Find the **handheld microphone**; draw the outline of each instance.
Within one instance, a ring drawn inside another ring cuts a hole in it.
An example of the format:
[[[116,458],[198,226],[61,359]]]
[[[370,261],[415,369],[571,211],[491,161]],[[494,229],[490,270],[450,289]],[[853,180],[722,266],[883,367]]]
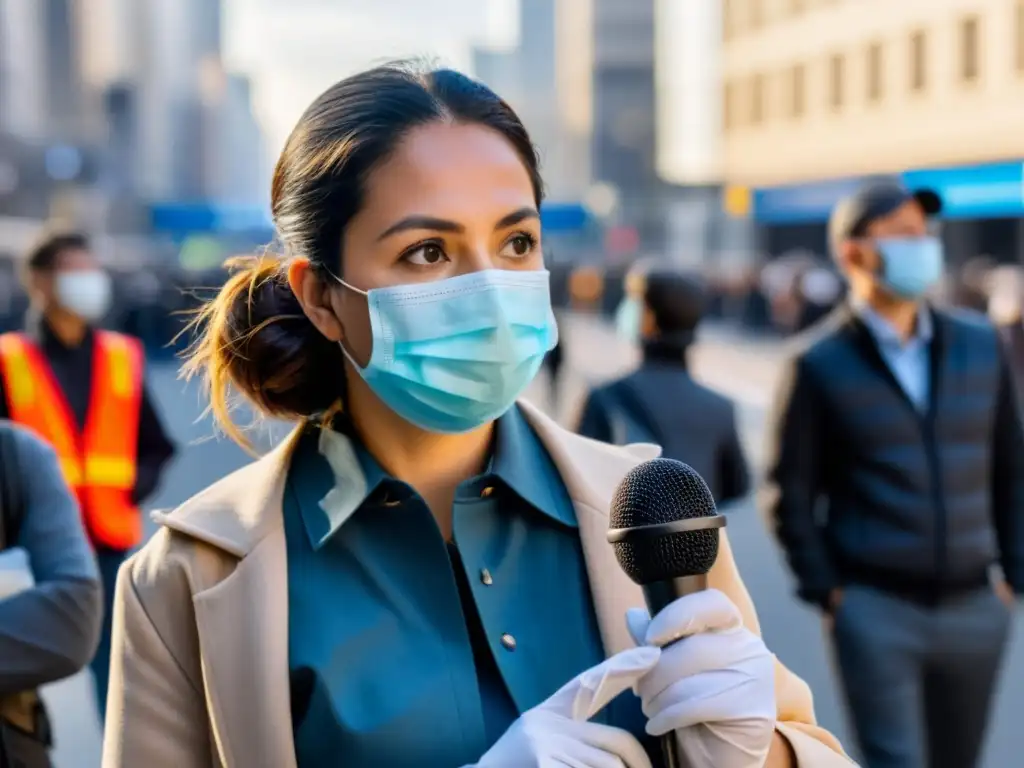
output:
[[[641,463],[628,472],[617,489],[611,505],[608,538],[614,549],[618,562],[630,579],[642,587],[651,617],[680,597],[707,589],[707,575],[717,559],[719,544],[719,529],[727,524],[724,516],[718,514],[711,491],[701,476],[690,466],[675,460],[660,458]],[[682,768],[674,734],[665,734],[661,742],[666,768]]]

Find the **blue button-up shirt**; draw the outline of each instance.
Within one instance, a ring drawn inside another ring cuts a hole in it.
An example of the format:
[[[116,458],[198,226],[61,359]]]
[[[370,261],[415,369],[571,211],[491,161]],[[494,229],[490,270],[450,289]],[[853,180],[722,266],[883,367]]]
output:
[[[603,659],[572,503],[551,459],[516,408],[498,423],[490,471],[459,486],[453,508],[453,556],[424,501],[409,486],[388,476],[366,451],[337,432],[310,433],[298,447],[289,475],[285,514],[289,577],[289,631],[293,723],[299,768],[344,765],[348,768],[446,768],[475,763],[521,713],[541,702],[574,676]],[[627,693],[606,710],[605,719],[642,736],[644,722],[636,698]]]
[[[907,397],[920,412],[926,412],[929,406],[931,393],[930,356],[930,346],[933,334],[932,320],[929,312],[923,308],[918,311],[914,333],[905,341],[891,324],[867,304],[859,304],[855,308],[862,321],[875,340],[881,355]]]

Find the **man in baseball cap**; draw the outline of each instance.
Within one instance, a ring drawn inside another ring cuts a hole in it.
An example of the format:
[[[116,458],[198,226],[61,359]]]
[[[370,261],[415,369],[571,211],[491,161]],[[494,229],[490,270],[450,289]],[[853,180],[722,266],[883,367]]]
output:
[[[934,191],[924,189],[911,191],[895,180],[870,181],[835,206],[829,221],[829,241],[838,265],[849,281],[852,299],[863,305],[877,305],[904,338],[908,338],[915,325],[918,301],[941,280],[944,268],[942,242],[934,235],[931,221],[941,213],[942,201]]]
[[[941,211],[941,199],[932,191],[912,191],[893,181],[871,181],[836,206],[829,223],[830,245],[849,286],[850,301],[799,341],[783,369],[768,432],[774,436],[767,465],[766,510],[796,578],[800,596],[823,611],[865,766],[977,766],[1010,624],[1008,607],[1024,588],[1024,441],[1012,380],[994,328],[984,321],[931,306],[924,298],[943,274],[943,251],[931,220]],[[993,565],[1000,564],[1006,582],[992,584],[989,574]]]

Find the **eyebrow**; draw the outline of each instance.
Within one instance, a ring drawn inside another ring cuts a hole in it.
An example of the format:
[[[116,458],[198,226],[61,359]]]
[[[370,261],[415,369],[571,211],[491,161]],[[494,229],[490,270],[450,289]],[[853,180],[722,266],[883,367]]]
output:
[[[457,222],[424,215],[411,215],[399,221],[388,228],[378,237],[379,241],[408,230],[432,230],[445,232],[460,233],[465,232],[465,227]],[[507,228],[528,219],[539,219],[539,213],[534,207],[523,207],[504,216],[495,226],[496,230]]]

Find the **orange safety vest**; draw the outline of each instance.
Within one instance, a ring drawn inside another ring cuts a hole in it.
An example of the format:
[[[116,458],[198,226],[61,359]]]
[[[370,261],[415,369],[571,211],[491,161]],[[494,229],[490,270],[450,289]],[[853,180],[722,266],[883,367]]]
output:
[[[131,498],[136,478],[138,435],[143,378],[143,350],[139,341],[125,335],[96,330],[93,357],[93,376],[89,405],[84,430],[80,430],[48,362],[38,347],[23,333],[0,333],[0,367],[10,418],[36,432],[55,448],[65,478],[78,497],[86,527],[94,544],[118,550],[128,550],[140,543],[142,536],[142,518]]]

